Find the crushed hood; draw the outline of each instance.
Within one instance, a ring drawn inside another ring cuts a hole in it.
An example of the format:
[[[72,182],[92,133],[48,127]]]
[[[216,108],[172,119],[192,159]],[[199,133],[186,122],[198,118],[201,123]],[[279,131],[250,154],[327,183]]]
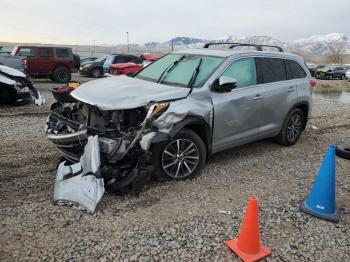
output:
[[[118,76],[116,77],[109,77],[85,83],[71,93],[71,96],[82,102],[95,106],[102,110],[113,110],[130,109],[144,106],[151,102],[158,102],[168,100],[174,100],[184,98],[188,95],[190,89],[187,88],[170,86],[125,76]]]
[[[0,72],[3,72],[5,74],[16,77],[20,77],[24,78],[27,76],[24,73],[18,70],[7,66],[1,65],[0,66]]]

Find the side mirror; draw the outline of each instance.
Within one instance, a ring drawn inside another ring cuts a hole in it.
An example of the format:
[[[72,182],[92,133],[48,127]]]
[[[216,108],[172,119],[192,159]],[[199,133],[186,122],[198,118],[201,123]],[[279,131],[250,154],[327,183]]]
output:
[[[225,76],[220,76],[214,83],[212,88],[214,91],[221,92],[231,92],[232,90],[233,89],[237,87],[237,80],[233,78]]]

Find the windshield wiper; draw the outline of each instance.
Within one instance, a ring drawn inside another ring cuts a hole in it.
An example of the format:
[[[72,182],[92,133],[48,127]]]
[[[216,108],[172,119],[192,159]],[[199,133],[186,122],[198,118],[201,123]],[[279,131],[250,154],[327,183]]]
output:
[[[192,88],[193,84],[194,84],[200,70],[200,68],[202,61],[202,57],[201,57],[196,67],[194,72],[193,73],[189,82],[187,86],[188,88]]]
[[[181,56],[178,60],[175,61],[167,67],[165,69],[160,76],[157,81],[157,83],[161,83],[163,76],[169,71],[179,62],[185,58],[185,55]]]

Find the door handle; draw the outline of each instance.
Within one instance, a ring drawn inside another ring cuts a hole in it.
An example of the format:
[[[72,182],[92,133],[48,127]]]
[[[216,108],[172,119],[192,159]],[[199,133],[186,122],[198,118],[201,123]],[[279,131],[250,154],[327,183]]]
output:
[[[264,97],[262,96],[259,94],[258,94],[252,99],[255,100],[260,100]]]
[[[296,90],[296,88],[294,87],[290,87],[288,91],[288,92],[292,92]]]

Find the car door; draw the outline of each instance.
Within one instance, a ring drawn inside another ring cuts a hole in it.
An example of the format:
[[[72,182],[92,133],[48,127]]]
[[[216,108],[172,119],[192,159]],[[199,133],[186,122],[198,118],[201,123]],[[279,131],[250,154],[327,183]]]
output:
[[[37,48],[24,46],[23,47],[19,47],[19,51],[18,49],[17,54],[19,56],[25,57],[26,59],[26,72],[30,74],[37,74],[39,71],[38,63],[38,59]]]
[[[285,118],[292,107],[297,103],[298,95],[297,91],[298,89],[298,83],[292,79],[287,80],[286,66],[284,60],[285,59],[264,57],[256,57],[257,77],[258,83],[264,86],[264,105],[261,116],[261,136],[266,136],[269,134],[273,135],[279,132],[282,127]]]
[[[256,86],[256,68],[254,58],[241,58],[234,61],[226,68],[222,74],[222,76],[227,76],[237,80],[237,87],[230,92],[222,92],[212,91],[212,101],[214,109],[213,140],[213,152],[217,152],[230,147],[248,142],[253,141],[259,132],[259,113],[263,107],[263,101],[264,91],[262,86]]]
[[[38,69],[40,73],[46,73],[50,72],[52,68],[53,58],[53,48],[41,47],[40,46],[39,51]]]

